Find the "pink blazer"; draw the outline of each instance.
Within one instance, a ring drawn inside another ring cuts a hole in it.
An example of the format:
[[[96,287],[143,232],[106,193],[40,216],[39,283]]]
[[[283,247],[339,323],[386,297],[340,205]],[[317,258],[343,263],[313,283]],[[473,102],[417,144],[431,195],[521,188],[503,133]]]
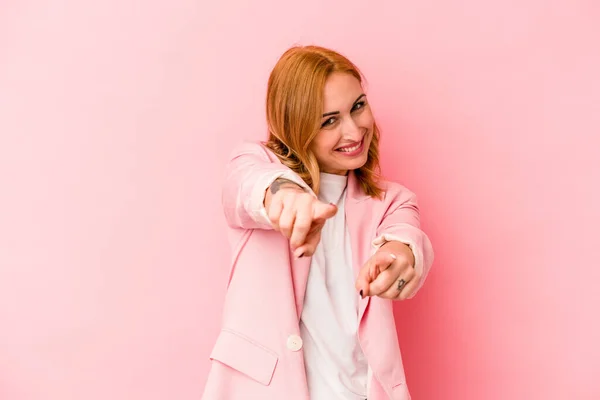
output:
[[[309,400],[299,327],[310,262],[310,257],[294,260],[287,239],[256,217],[258,211],[252,207],[264,194],[263,190],[255,190],[263,184],[260,180],[274,172],[291,173],[268,149],[257,143],[244,143],[234,151],[227,166],[222,201],[228,226],[232,255],[221,330],[210,356],[211,366],[202,400]],[[383,200],[373,199],[363,193],[354,174],[349,173],[345,211],[351,240],[355,276],[374,251],[373,240],[389,235],[401,239],[412,247],[416,262],[415,268],[421,271],[421,288],[433,261],[433,252],[429,239],[420,229],[418,208],[414,194],[401,185],[390,182],[383,182],[385,192]],[[368,394],[368,400],[409,400],[411,395],[407,389],[392,307],[392,301],[375,297],[368,297],[359,301],[359,340],[373,373]]]

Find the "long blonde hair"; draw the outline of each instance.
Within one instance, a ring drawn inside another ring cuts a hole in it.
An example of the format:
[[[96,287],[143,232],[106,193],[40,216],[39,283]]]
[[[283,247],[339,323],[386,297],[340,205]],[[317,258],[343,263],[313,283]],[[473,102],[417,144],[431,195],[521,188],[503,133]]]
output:
[[[362,83],[362,75],[356,66],[344,56],[332,50],[316,46],[297,46],[289,49],[281,57],[275,66],[269,78],[267,91],[266,108],[269,137],[265,145],[277,155],[281,162],[299,175],[311,188],[317,194],[319,190],[319,166],[316,158],[309,148],[310,144],[320,130],[320,123],[324,101],[324,86],[329,75],[335,72],[349,73]],[[379,154],[378,149],[380,133],[376,124],[374,124],[372,140],[368,152],[367,163],[354,172],[365,194],[374,197],[379,197],[382,191],[378,184],[379,174]]]

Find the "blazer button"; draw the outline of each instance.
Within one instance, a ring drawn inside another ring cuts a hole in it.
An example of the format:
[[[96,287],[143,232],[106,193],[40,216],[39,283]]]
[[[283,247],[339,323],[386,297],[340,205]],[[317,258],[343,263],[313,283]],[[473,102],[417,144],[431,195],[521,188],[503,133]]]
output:
[[[287,348],[292,351],[298,351],[302,348],[303,342],[300,336],[296,335],[290,335],[287,340]]]

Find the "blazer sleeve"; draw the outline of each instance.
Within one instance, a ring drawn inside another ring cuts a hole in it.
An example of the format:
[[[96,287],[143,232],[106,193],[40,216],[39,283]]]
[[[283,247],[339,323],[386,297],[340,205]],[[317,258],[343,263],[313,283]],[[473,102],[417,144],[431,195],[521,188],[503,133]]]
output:
[[[423,285],[433,263],[434,255],[432,245],[428,237],[420,228],[420,215],[416,195],[406,188],[400,185],[394,185],[393,191],[388,190],[386,196],[391,195],[388,207],[377,229],[376,238],[372,244],[377,248],[389,241],[399,241],[409,246],[413,253],[415,260],[414,268],[420,277],[420,281],[416,289],[409,298],[413,298]]]
[[[222,188],[222,203],[225,217],[228,224],[231,228],[254,229],[272,229],[264,205],[265,192],[277,178],[284,177],[298,184],[312,193],[310,187],[295,173],[290,169],[277,161],[272,161],[269,157],[268,150],[258,143],[244,142],[233,150],[226,165],[224,182]]]

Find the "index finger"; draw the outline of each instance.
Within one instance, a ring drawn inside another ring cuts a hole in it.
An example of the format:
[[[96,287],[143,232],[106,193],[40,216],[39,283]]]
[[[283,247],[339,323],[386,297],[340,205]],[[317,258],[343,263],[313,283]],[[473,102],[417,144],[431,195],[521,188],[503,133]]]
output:
[[[303,205],[297,209],[296,214],[296,218],[291,237],[290,238],[290,244],[293,250],[295,249],[304,243],[309,232],[312,224],[311,211],[308,205]]]
[[[357,290],[361,293],[363,297],[370,295],[370,284],[377,279],[378,275],[385,270],[396,260],[396,256],[391,253],[383,251],[378,251],[368,260],[359,272],[355,286]]]
[[[319,222],[323,222],[329,218],[333,217],[336,214],[338,209],[336,205],[332,203],[327,204],[319,201],[316,201],[313,205],[313,220]]]
[[[372,280],[371,274],[371,270],[373,262],[371,257],[363,266],[360,270],[357,277],[355,284],[355,288],[360,294],[363,298],[369,295],[369,287]]]

